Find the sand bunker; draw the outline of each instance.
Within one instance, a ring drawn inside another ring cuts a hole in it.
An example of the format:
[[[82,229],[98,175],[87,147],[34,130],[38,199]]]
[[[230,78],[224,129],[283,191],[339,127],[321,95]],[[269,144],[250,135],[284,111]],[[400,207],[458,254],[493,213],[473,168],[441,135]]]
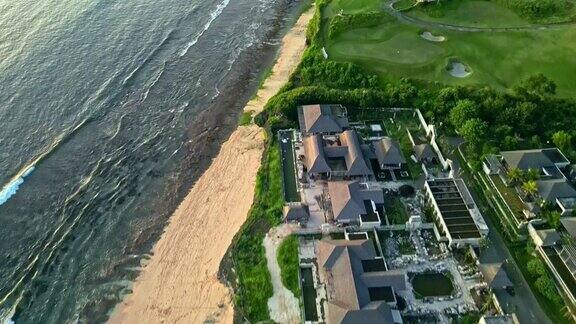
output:
[[[432,32],[426,31],[422,33],[421,32],[420,36],[425,39],[429,41],[436,42],[444,42],[446,39],[446,37],[441,35],[436,36],[431,33]]]
[[[455,60],[451,60],[448,65],[447,68],[448,73],[453,77],[462,78],[468,77],[472,72],[472,70],[466,65],[459,61]]]

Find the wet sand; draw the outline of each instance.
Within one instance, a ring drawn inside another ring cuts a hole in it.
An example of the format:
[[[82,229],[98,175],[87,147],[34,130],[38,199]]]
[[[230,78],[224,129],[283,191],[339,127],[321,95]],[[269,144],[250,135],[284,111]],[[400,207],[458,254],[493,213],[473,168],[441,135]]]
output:
[[[239,126],[222,146],[220,151],[208,169],[199,179],[172,216],[162,236],[153,249],[153,256],[134,284],[133,291],[115,310],[110,319],[110,323],[195,323],[209,321],[232,323],[233,315],[232,291],[218,279],[219,266],[234,236],[245,220],[253,200],[255,182],[265,144],[263,130],[255,125]],[[299,18],[295,25],[284,37],[271,76],[267,79],[255,98],[246,105],[245,111],[260,112],[266,103],[288,79],[299,62],[305,47],[305,32],[307,24],[313,14],[312,8]]]

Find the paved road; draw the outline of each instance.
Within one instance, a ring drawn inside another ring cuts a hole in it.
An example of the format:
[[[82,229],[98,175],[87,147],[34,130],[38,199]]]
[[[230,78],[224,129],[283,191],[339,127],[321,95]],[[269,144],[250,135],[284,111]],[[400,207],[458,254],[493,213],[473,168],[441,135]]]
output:
[[[505,269],[510,279],[514,285],[515,294],[513,297],[504,290],[495,292],[502,303],[502,307],[508,312],[516,312],[517,316],[521,323],[552,323],[541,308],[539,304],[507,248],[502,238],[489,218],[485,216],[485,220],[490,229],[488,237],[490,242],[488,248],[481,253],[480,258],[481,263],[489,263],[500,262],[505,263]]]
[[[487,217],[485,212],[486,206],[478,205],[490,230],[488,236],[489,243],[487,248],[481,252],[480,259],[480,263],[505,263],[504,267],[510,279],[514,285],[515,293],[513,297],[504,290],[497,291],[496,295],[502,303],[502,306],[506,312],[515,312],[520,322],[528,324],[536,323],[541,324],[552,323],[540,306],[520,270],[516,264],[496,226],[489,217]],[[452,138],[447,141],[451,147],[449,152],[444,152],[446,157],[453,160],[457,163],[458,160],[456,156],[459,152],[454,148],[463,142],[456,138]],[[469,174],[462,169],[458,168],[457,175],[461,177],[468,183],[470,183]],[[471,187],[468,188],[477,204],[479,202],[478,193]]]
[[[393,5],[399,0],[391,0],[385,5],[385,9],[391,14],[401,21],[410,24],[424,28],[435,29],[441,29],[465,32],[515,32],[532,31],[554,29],[561,29],[575,26],[576,23],[572,22],[549,24],[534,24],[526,26],[508,27],[474,27],[427,21],[406,15],[405,13],[394,8]]]

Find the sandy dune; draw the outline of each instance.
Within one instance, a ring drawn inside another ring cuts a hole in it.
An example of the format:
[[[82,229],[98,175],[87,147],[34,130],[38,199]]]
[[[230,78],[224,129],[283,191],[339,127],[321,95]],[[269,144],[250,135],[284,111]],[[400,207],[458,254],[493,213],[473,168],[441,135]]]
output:
[[[198,323],[209,321],[230,323],[234,319],[231,290],[218,280],[217,275],[220,262],[237,231],[245,220],[253,199],[255,181],[264,147],[264,133],[258,126],[240,126],[224,144],[209,168],[200,178],[171,218],[162,236],[153,249],[154,255],[134,284],[133,291],[116,309],[110,319],[110,323]],[[308,10],[284,38],[273,72],[259,91],[256,98],[247,104],[245,110],[260,111],[271,96],[275,94],[286,81],[298,63],[305,47],[305,28],[314,11]]]

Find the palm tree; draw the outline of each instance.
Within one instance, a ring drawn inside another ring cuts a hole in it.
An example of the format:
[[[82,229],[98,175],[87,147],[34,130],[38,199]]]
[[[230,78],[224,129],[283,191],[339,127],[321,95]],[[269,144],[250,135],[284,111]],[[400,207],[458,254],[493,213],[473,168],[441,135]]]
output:
[[[512,185],[516,185],[517,184],[521,181],[523,177],[523,171],[517,168],[511,168],[507,173],[508,182]]]
[[[534,196],[538,191],[538,189],[536,181],[532,180],[530,180],[523,183],[522,186],[523,191],[530,197],[534,197]]]
[[[539,170],[531,168],[526,172],[525,177],[528,180],[534,181],[538,179],[540,175],[540,174]]]

